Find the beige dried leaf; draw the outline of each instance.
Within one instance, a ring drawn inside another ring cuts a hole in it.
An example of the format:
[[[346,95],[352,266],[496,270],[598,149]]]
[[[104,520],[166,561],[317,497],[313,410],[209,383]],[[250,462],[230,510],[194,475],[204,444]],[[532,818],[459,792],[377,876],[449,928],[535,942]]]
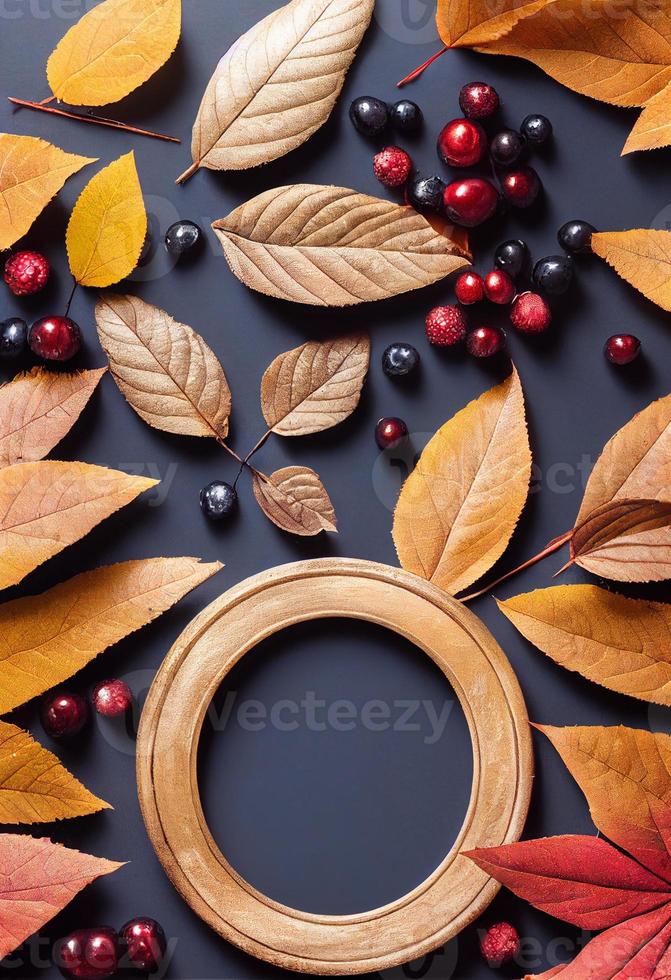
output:
[[[335,512],[329,497],[317,473],[307,467],[291,466],[279,470],[266,477],[256,472],[253,475],[253,492],[262,511],[276,526],[285,531],[302,536],[313,536],[324,530],[337,532]]]
[[[671,311],[671,232],[666,230],[648,229],[636,229],[623,231],[595,233],[592,237],[592,250],[607,262],[619,275],[648,299],[665,310]]]
[[[639,582],[661,581],[670,577],[671,557],[671,503],[655,500],[628,500],[619,498],[596,509],[574,528],[570,543],[571,561],[593,573],[616,581]]]
[[[226,438],[231,404],[230,390],[222,367],[213,352],[192,328],[176,321],[165,312],[134,296],[110,293],[102,295],[96,306],[96,318],[99,340],[109,359],[111,373],[124,396],[137,413],[154,428],[177,434],[222,438]]]
[[[337,307],[386,298],[430,284],[469,264],[461,246],[436,230],[414,209],[340,187],[300,184],[277,188],[258,195],[212,225],[233,273],[248,287],[271,296],[306,304]]]

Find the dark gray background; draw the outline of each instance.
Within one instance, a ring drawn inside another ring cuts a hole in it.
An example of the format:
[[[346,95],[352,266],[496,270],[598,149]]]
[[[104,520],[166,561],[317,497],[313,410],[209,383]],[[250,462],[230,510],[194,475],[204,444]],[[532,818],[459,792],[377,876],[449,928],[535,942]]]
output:
[[[239,516],[223,527],[206,523],[198,508],[198,490],[213,478],[233,479],[235,464],[213,444],[155,433],[129,409],[109,376],[56,456],[161,475],[165,489],[139,500],[32,575],[14,594],[34,594],[83,569],[132,557],[190,554],[225,561],[226,569],[156,623],[104,655],[72,683],[82,691],[107,675],[125,676],[142,692],[182,627],[215,596],[252,573],[287,561],[319,555],[354,556],[396,563],[390,532],[393,500],[412,452],[381,459],[372,438],[375,421],[384,414],[404,417],[418,449],[435,428],[505,373],[505,364],[489,365],[426,347],[422,321],[428,308],[453,296],[447,283],[377,305],[331,312],[284,304],[249,292],[231,275],[212,235],[199,258],[171,271],[159,241],[167,225],[181,215],[204,226],[261,190],[296,181],[339,183],[384,196],[370,169],[373,148],[350,127],[346,110],[352,97],[367,93],[394,101],[395,81],[436,49],[431,2],[382,0],[330,122],[307,144],[281,161],[242,175],[199,174],[181,189],[172,181],[188,165],[190,128],[203,90],[218,59],[236,36],[276,6],[273,0],[184,0],[183,36],[174,58],[151,81],[108,114],[182,137],[181,147],[12,108],[0,100],[0,130],[42,136],[69,150],[100,157],[101,165],[134,148],[158,249],[148,268],[126,287],[197,329],[222,359],[233,391],[232,444],[243,453],[263,431],[257,390],[264,368],[279,353],[307,339],[343,329],[371,328],[373,364],[360,408],[348,422],[325,434],[300,440],[272,440],[257,457],[262,469],[303,462],[319,471],[339,514],[340,535],[299,542],[278,532],[258,511],[243,478]],[[270,895],[314,911],[351,912],[393,899],[432,871],[454,839],[468,799],[472,760],[463,714],[455,708],[441,740],[427,746],[426,732],[379,732],[245,731],[232,718],[225,731],[207,732],[201,754],[204,805],[215,835],[234,864]],[[523,520],[501,568],[520,562],[572,524],[587,470],[608,437],[636,411],[670,389],[668,318],[595,260],[581,264],[577,286],[557,309],[554,330],[536,343],[512,335],[509,343],[524,384],[538,477]],[[434,148],[436,132],[458,112],[457,95],[461,84],[477,77],[495,83],[505,104],[501,120],[515,126],[531,110],[549,114],[556,130],[553,146],[536,159],[546,196],[530,213],[510,216],[476,238],[479,269],[487,271],[497,239],[523,234],[537,257],[556,251],[555,229],[568,218],[585,217],[603,229],[663,226],[671,212],[667,152],[618,157],[635,115],[573,95],[524,62],[451,52],[406,92],[425,109],[425,134],[407,145],[423,173],[440,171]],[[97,723],[74,744],[50,745],[90,788],[114,804],[116,811],[44,828],[53,839],[131,864],[82,894],[42,932],[49,940],[78,925],[115,924],[141,912],[160,919],[172,942],[171,978],[269,978],[279,972],[238,952],[205,927],[173,891],[147,841],[136,800],[132,742],[118,725]],[[425,698],[438,707],[453,695],[436,670],[402,642],[371,627],[331,624],[298,629],[258,650],[232,681],[238,700],[318,697],[326,701]],[[474,605],[509,655],[523,686],[532,720],[555,724],[617,724],[668,729],[668,712],[606,692],[556,667],[519,637],[487,597]],[[2,94],[42,100],[48,93],[43,67],[51,49],[87,6],[82,0],[0,0]],[[45,250],[56,270],[47,292],[23,302],[3,291],[0,315],[21,314],[28,318],[63,309],[69,289],[63,234],[72,203],[96,168],[74,177],[25,238],[25,245]],[[527,836],[595,832],[580,793],[549,746],[536,736],[538,768]],[[518,926],[529,943],[529,958],[509,972],[512,977],[574,955],[577,932],[502,893],[483,922],[507,918]],[[484,978],[491,974],[479,957],[474,927],[441,955],[391,975]],[[389,341],[414,341],[423,353],[421,377],[411,385],[396,384],[381,374],[380,355]],[[600,352],[607,335],[626,329],[642,338],[645,358],[629,369],[614,370]],[[87,341],[78,366],[103,365],[92,318],[94,293],[80,290],[72,308]],[[55,968],[40,969],[38,953],[49,958],[48,943],[25,946],[12,960],[6,976],[55,976]],[[556,556],[498,590],[501,597],[549,584],[562,559]],[[15,715],[49,744],[32,705]]]

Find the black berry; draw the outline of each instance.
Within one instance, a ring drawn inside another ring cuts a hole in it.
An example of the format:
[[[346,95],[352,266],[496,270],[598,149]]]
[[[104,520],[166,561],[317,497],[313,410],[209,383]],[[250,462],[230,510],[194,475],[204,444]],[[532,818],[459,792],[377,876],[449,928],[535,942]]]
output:
[[[235,507],[237,500],[236,490],[228,483],[221,481],[213,481],[202,489],[200,493],[200,505],[204,514],[211,520],[220,520],[229,516]]]
[[[350,118],[354,126],[363,136],[376,136],[385,129],[389,120],[389,111],[386,103],[374,97],[361,97],[354,100],[351,104],[349,112]]]
[[[513,165],[519,161],[525,149],[526,142],[520,133],[514,130],[507,129],[496,134],[492,139],[490,145],[490,153],[492,161],[497,165],[502,167]]]
[[[496,267],[508,273],[512,278],[516,278],[523,272],[529,261],[530,255],[527,244],[522,240],[509,240],[499,245],[496,250],[494,260]]]
[[[532,276],[534,284],[545,293],[551,295],[559,295],[564,293],[570,286],[573,276],[573,260],[567,256],[554,255],[540,259],[535,265]]]
[[[202,238],[202,232],[199,226],[193,222],[188,220],[182,220],[175,223],[168,228],[165,237],[165,246],[169,253],[179,256],[193,249],[199,242]]]
[[[401,100],[393,105],[389,113],[389,117],[392,127],[399,132],[408,133],[416,132],[421,128],[423,120],[423,115],[419,106],[415,103],[409,100]]]
[[[547,117],[539,114],[530,114],[525,117],[521,125],[520,130],[523,136],[531,143],[535,145],[540,145],[546,142],[552,134],[552,125]]]
[[[577,219],[566,222],[559,230],[557,237],[560,245],[563,249],[573,255],[587,253],[591,252],[591,246],[592,234],[596,232],[596,228],[586,221]]]
[[[19,356],[25,349],[27,341],[27,333],[28,329],[25,321],[16,317],[11,317],[0,324],[0,357],[7,358],[13,358]]]
[[[397,377],[404,376],[416,369],[420,361],[420,355],[415,347],[406,343],[393,343],[386,348],[382,357],[382,365],[384,373],[388,376],[393,377]]]
[[[409,183],[406,194],[407,202],[420,213],[432,213],[437,214],[442,212],[443,195],[446,186],[444,181],[437,175],[424,178],[417,178]]]

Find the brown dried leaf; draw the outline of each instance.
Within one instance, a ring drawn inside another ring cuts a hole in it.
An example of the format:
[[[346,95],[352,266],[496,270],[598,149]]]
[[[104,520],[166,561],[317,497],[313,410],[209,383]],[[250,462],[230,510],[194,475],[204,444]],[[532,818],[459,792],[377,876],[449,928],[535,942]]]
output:
[[[248,287],[271,296],[306,304],[329,306],[343,306],[386,298],[433,283],[468,263],[460,246],[435,230],[425,219],[411,208],[339,187],[299,184],[270,190],[255,197],[212,225],[233,273]]]
[[[264,373],[261,384],[261,401],[264,417],[271,431],[284,436],[305,435],[322,431],[340,423],[355,410],[368,369],[370,357],[370,340],[365,334],[352,334],[327,341],[312,341],[278,356]]]
[[[581,523],[574,528],[570,543],[571,561],[593,573],[616,581],[639,582],[662,581],[671,576],[671,503],[654,500],[617,500],[596,509]]]
[[[637,151],[666,147],[671,144],[671,81],[664,89],[648,101],[630,133],[622,151],[622,155]]]
[[[100,298],[95,309],[99,340],[109,359],[111,373],[127,401],[146,422],[157,429],[177,434],[225,438],[228,432],[228,422],[231,406],[230,390],[223,370],[217,358],[201,337],[192,328],[176,321],[165,312],[134,296],[109,293]]]
[[[36,366],[29,373],[17,376],[11,382],[0,387],[0,467],[23,461],[36,461],[45,457],[72,428],[106,370],[105,368],[69,374],[55,373]]]
[[[313,536],[324,530],[337,532],[335,512],[326,490],[316,472],[306,467],[298,466],[291,466],[279,470],[266,477],[256,472],[253,475],[253,492],[260,507],[266,516],[278,527],[287,532],[302,536]]]
[[[490,0],[438,0],[436,19],[439,35],[447,47],[468,47],[492,41],[510,32],[518,21],[535,13],[557,0],[501,0],[493,5]]]
[[[671,232],[666,230],[636,229],[627,231],[595,233],[592,237],[592,247],[594,252],[606,261],[624,279],[647,298],[663,309],[671,312]]]

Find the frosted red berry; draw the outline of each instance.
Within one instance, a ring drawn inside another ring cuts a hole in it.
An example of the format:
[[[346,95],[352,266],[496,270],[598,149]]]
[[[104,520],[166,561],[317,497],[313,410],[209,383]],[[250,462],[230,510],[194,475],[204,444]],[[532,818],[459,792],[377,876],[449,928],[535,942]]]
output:
[[[46,733],[53,738],[66,737],[76,735],[81,731],[89,717],[89,710],[86,700],[79,694],[64,691],[47,694],[43,700],[40,709],[41,722]]]
[[[512,302],[516,294],[516,287],[513,279],[504,271],[499,269],[496,269],[489,272],[484,279],[484,290],[486,298],[495,304],[506,305]]]
[[[546,300],[541,295],[531,292],[524,292],[516,297],[511,307],[510,319],[514,327],[523,333],[539,333],[547,329],[551,321],[551,310]]]
[[[28,336],[28,344],[33,353],[46,360],[67,361],[77,354],[81,346],[81,333],[78,325],[67,316],[49,316],[38,320],[31,326]]]
[[[520,951],[520,937],[518,931],[510,924],[503,922],[490,927],[481,938],[480,947],[482,955],[490,967],[499,967],[513,961]]]
[[[470,355],[480,358],[484,358],[492,356],[500,352],[505,347],[505,336],[500,328],[493,326],[481,326],[470,331],[466,338],[466,347]]]
[[[458,301],[464,305],[471,305],[479,302],[483,300],[485,295],[484,284],[482,279],[476,272],[470,272],[462,273],[457,279],[455,285],[455,295]]]
[[[375,437],[378,447],[383,450],[396,448],[408,434],[407,425],[403,420],[397,417],[384,417],[377,422],[375,430]]]
[[[473,166],[481,160],[487,151],[488,146],[486,134],[480,124],[469,119],[455,119],[447,123],[438,136],[437,148],[439,156],[445,164],[456,167],[466,167]]]
[[[106,926],[75,930],[56,944],[54,951],[54,961],[64,976],[70,980],[101,980],[114,975],[118,971],[119,951],[118,936],[115,930]]]
[[[468,227],[474,227],[483,223],[491,217],[497,210],[499,199],[498,193],[492,183],[482,178],[467,178],[452,182],[445,189],[443,197],[444,209],[449,219],[456,224]]]
[[[384,185],[391,188],[398,188],[406,183],[412,171],[412,160],[407,152],[396,146],[388,146],[376,154],[373,161],[374,176]]]
[[[112,717],[124,714],[131,705],[133,699],[131,690],[123,680],[117,679],[101,681],[93,690],[92,699],[95,710],[103,716]]]
[[[606,342],[604,349],[604,353],[607,359],[613,364],[622,366],[630,363],[638,357],[641,349],[641,344],[639,339],[633,335],[627,334],[618,334],[610,337]]]
[[[134,968],[146,973],[153,973],[158,971],[165,953],[167,945],[165,933],[160,924],[154,919],[147,917],[138,917],[128,921],[120,931],[120,936],[125,955]]]
[[[523,208],[530,207],[537,198],[541,188],[540,178],[534,169],[530,167],[523,167],[506,173],[501,179],[501,185],[504,196],[514,207]]]
[[[461,88],[459,96],[459,105],[465,116],[471,119],[489,118],[498,110],[500,103],[498,94],[492,85],[482,82],[470,82]]]
[[[435,346],[453,346],[461,342],[466,335],[467,323],[463,312],[459,307],[452,305],[434,307],[426,316],[425,328],[428,341]]]
[[[15,296],[23,296],[36,293],[43,289],[49,278],[50,268],[48,260],[40,253],[29,251],[21,251],[11,256],[4,265],[4,281]]]

